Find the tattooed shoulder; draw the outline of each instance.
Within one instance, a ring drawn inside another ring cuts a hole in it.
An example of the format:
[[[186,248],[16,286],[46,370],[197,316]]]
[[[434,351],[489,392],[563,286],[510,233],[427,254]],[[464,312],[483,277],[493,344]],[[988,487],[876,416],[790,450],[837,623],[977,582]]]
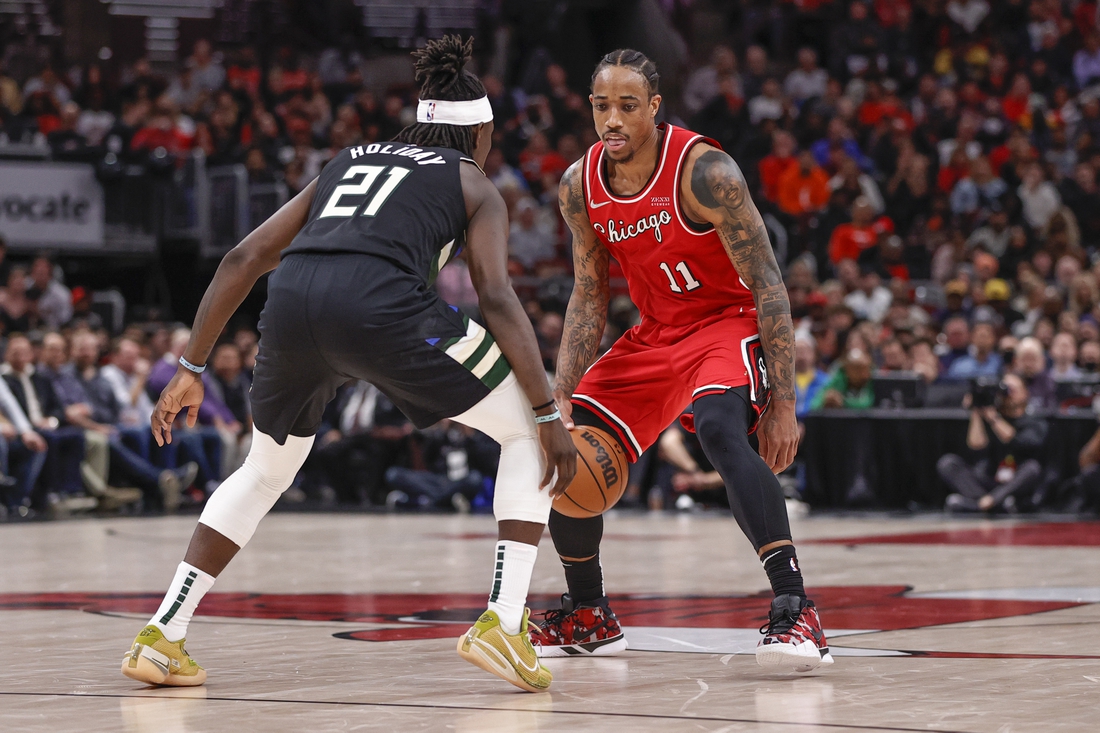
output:
[[[741,209],[748,202],[747,183],[741,170],[729,155],[719,150],[712,148],[701,154],[696,160],[692,169],[690,185],[692,193],[700,206],[709,209],[718,209],[722,208],[733,211]]]
[[[567,219],[586,214],[583,186],[583,158],[571,164],[562,177],[558,190],[559,206],[563,216]]]

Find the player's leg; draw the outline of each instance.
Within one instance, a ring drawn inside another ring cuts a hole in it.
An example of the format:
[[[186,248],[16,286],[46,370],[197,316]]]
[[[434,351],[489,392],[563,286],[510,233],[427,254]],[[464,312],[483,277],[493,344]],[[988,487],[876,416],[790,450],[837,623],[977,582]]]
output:
[[[252,446],[244,464],[220,485],[208,500],[184,557],[159,608],[124,657],[122,671],[126,676],[151,684],[186,686],[203,684],[207,675],[183,649],[191,616],[222,570],[252,536],[259,523],[290,484],[309,453],[325,407],[346,377],[333,371],[310,337],[303,294],[292,286],[299,273],[293,266],[277,271],[269,284],[269,297],[260,325],[262,333],[251,397],[254,421]]]
[[[617,440],[632,463],[659,437],[660,432],[680,414],[690,396],[682,381],[669,372],[668,359],[662,348],[640,344],[628,336],[621,339],[585,374],[573,397],[573,418],[576,425],[587,425],[601,429]],[[562,609],[548,612],[533,639],[540,656],[612,655],[625,650],[628,644],[605,593],[599,550],[603,534],[603,516],[576,519],[552,511],[549,528],[565,574],[568,591],[562,598]]]
[[[832,661],[813,602],[807,599],[790,530],[783,492],[777,478],[747,440],[758,416],[751,400],[749,385],[697,397],[694,403],[693,417],[694,427],[707,458],[723,478],[732,512],[739,526],[753,545],[767,574],[775,596],[769,616],[769,629],[756,653],[761,666],[804,671]]]
[[[540,486],[544,462],[532,408],[514,376],[510,373],[491,393],[467,411],[454,417],[455,421],[481,431],[497,441],[501,448],[494,499],[494,513],[498,523],[498,532],[493,579],[486,611],[472,628],[458,641],[458,652],[463,658],[525,690],[535,692],[548,689],[553,677],[539,662],[528,636],[528,611],[526,601],[539,543],[551,506],[550,494]]]
[[[182,686],[201,685],[207,675],[183,649],[190,621],[197,607],[227,564],[250,539],[260,521],[289,486],[313,444],[313,437],[288,436],[284,445],[280,445],[270,436],[254,430],[253,444],[245,463],[224,481],[212,495],[202,513],[183,560],[179,565],[162,602],[123,660],[122,671],[126,676],[151,684]]]

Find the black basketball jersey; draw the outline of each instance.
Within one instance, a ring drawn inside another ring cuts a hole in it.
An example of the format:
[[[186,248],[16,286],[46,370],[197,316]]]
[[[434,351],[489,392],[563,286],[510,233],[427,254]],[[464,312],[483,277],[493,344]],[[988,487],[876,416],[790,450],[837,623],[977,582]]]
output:
[[[385,259],[405,271],[419,276],[427,284],[432,283],[441,268],[462,250],[467,222],[466,211],[460,178],[460,167],[465,156],[451,148],[422,148],[398,142],[385,142],[351,147],[340,152],[328,163],[319,176],[307,223],[284,252],[284,256],[297,253],[358,253]]]

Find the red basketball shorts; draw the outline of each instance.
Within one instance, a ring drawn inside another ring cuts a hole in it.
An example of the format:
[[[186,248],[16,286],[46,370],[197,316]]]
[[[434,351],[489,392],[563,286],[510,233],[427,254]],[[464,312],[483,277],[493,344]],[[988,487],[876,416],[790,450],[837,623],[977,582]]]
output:
[[[662,432],[680,416],[689,404],[701,396],[722,393],[732,388],[748,385],[753,406],[758,417],[766,408],[770,394],[755,312],[752,317],[730,317],[715,322],[676,340],[660,338],[662,334],[651,330],[643,338],[637,326],[625,334],[584,374],[571,401],[590,410],[603,419],[622,442],[632,462],[656,441]],[[685,416],[684,425],[692,430],[691,416]]]

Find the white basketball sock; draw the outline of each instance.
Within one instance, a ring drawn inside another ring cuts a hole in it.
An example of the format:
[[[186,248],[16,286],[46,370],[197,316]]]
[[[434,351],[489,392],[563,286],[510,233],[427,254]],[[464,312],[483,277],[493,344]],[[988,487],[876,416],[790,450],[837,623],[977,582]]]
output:
[[[186,636],[188,625],[199,603],[215,582],[214,577],[185,562],[181,562],[164,599],[149,623],[158,627],[168,641],[178,641]]]
[[[537,555],[537,546],[509,540],[500,540],[497,546],[494,583],[488,604],[488,609],[497,613],[503,630],[511,636],[519,633],[534,565]]]

